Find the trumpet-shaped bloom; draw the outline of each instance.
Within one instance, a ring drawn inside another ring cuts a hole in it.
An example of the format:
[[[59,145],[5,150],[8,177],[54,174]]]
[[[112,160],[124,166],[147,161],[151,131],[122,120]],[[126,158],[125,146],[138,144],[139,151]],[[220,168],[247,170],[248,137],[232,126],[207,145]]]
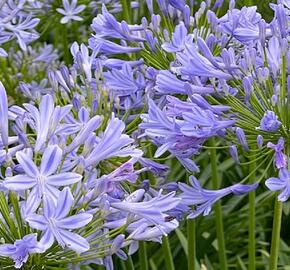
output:
[[[129,156],[134,157],[138,157],[142,155],[142,151],[138,149],[131,145],[135,141],[127,135],[122,133],[125,128],[125,124],[120,120],[116,118],[112,117],[107,126],[105,130],[103,135],[92,151],[85,160],[86,166],[96,165],[101,161],[109,158],[115,156],[124,157]]]
[[[53,99],[51,95],[44,95],[41,101],[38,109],[34,106],[30,104],[24,104],[24,106],[29,113],[27,117],[29,117],[28,122],[35,131],[36,131],[37,135],[35,146],[35,150],[37,151],[41,150],[44,146],[45,142],[47,142],[54,132],[58,126],[59,122],[68,114],[72,107],[72,105],[68,105],[63,107],[56,106],[55,108]]]
[[[31,190],[28,196],[26,204],[27,211],[37,208],[44,195],[49,200],[56,201],[60,194],[58,187],[72,184],[81,180],[82,176],[76,173],[70,172],[54,174],[56,171],[62,159],[62,151],[57,145],[47,147],[42,157],[40,168],[38,168],[28,155],[23,152],[17,152],[16,157],[18,161],[25,173],[6,178],[4,185],[7,189],[16,191]]]
[[[38,253],[42,253],[44,250],[43,246],[38,242],[37,241],[37,235],[35,234],[30,234],[25,236],[24,235],[23,239],[18,239],[13,243],[15,244],[4,244],[0,245],[0,255],[10,257],[15,263],[14,267],[18,269],[21,268],[24,263],[26,263],[29,257],[29,254]]]
[[[283,202],[287,201],[290,196],[290,173],[287,169],[283,168],[279,171],[279,178],[272,177],[266,180],[265,183],[265,184],[269,190],[274,191],[281,190],[281,192],[278,197],[278,200]]]
[[[273,149],[275,152],[275,164],[278,169],[285,168],[287,164],[287,158],[285,154],[283,153],[284,149],[284,139],[281,137],[278,141],[277,145],[270,142],[267,143],[267,147]]]
[[[111,202],[111,206],[122,211],[128,212],[128,214],[133,214],[140,218],[143,218],[154,224],[158,226],[163,224],[166,228],[166,222],[164,218],[164,213],[170,210],[179,204],[180,199],[175,197],[175,192],[172,192],[165,195],[163,195],[160,193],[155,197],[147,201],[141,202],[131,202],[125,200],[121,202]]]
[[[69,188],[65,187],[59,195],[58,199],[56,204],[45,197],[44,202],[43,216],[36,214],[31,214],[27,216],[26,220],[32,228],[39,230],[44,231],[41,238],[40,243],[47,249],[52,245],[55,239],[63,248],[66,247],[80,253],[87,251],[89,248],[89,244],[86,239],[75,233],[70,231],[74,229],[80,228],[86,225],[92,220],[93,216],[88,213],[81,213],[69,216],[68,216],[70,209],[74,203],[74,199]]]
[[[246,185],[236,184],[229,187],[217,190],[211,190],[203,189],[198,181],[195,177],[191,176],[189,180],[191,185],[191,187],[183,183],[179,183],[179,187],[182,192],[179,196],[182,200],[181,203],[190,206],[194,206],[197,208],[191,212],[188,216],[188,218],[194,218],[202,214],[205,216],[209,214],[212,208],[212,205],[219,200],[227,195],[231,194],[240,195],[245,194],[251,191],[257,189],[258,183],[250,185]]]

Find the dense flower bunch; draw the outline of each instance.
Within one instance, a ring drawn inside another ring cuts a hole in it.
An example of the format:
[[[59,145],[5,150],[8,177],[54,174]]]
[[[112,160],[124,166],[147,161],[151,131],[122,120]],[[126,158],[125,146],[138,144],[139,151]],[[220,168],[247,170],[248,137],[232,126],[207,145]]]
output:
[[[255,7],[235,8],[235,1],[230,1],[227,11],[222,17],[218,15],[223,5],[222,0],[201,2],[198,7],[191,1],[160,0],[156,1],[77,1],[18,1],[10,0],[0,4],[1,36],[0,55],[4,62],[0,78],[0,145],[1,182],[0,189],[0,265],[26,269],[52,267],[71,269],[87,264],[105,265],[107,269],[113,269],[113,254],[124,260],[138,250],[139,241],[161,242],[162,238],[178,227],[181,220],[209,214],[214,204],[227,195],[240,195],[253,192],[267,174],[266,187],[272,191],[281,190],[278,201],[285,201],[290,197],[289,145],[290,115],[290,52],[289,47],[290,1],[282,0],[270,6],[274,12],[273,21],[266,23]],[[199,174],[200,168],[195,158],[207,149],[228,149],[236,164],[260,162],[244,181],[218,189],[218,185],[212,189],[204,188],[194,175],[189,176],[188,182],[168,182],[169,160],[175,160],[187,174]],[[57,30],[64,29],[64,41],[61,45],[41,43],[33,44],[41,35],[45,35],[55,18],[61,27],[51,32],[59,37]],[[82,22],[82,37],[68,45],[67,25],[73,29],[78,22]],[[255,175],[261,167],[265,172],[256,180]],[[123,11],[127,18],[118,19],[118,14]],[[51,18],[45,23],[42,18],[51,13]],[[86,21],[91,22],[90,28],[86,25]]]

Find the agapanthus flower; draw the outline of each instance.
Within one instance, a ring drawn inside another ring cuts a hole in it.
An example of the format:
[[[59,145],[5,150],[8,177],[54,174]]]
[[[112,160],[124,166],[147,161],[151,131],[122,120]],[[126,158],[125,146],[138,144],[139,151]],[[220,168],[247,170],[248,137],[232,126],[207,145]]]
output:
[[[274,177],[272,177],[266,180],[265,183],[265,184],[269,190],[274,191],[281,190],[281,192],[278,197],[278,200],[283,202],[287,201],[290,196],[290,172],[285,168],[283,168],[279,170],[279,176],[278,178]]]
[[[24,106],[29,113],[27,116],[29,120],[27,121],[31,126],[35,130],[37,134],[35,146],[35,150],[37,151],[41,150],[44,146],[45,142],[47,142],[54,132],[58,126],[59,122],[71,111],[72,105],[67,105],[62,107],[58,106],[55,107],[54,104],[53,97],[50,95],[43,96],[38,109],[34,106],[30,104],[24,104]]]
[[[31,214],[25,218],[26,220],[32,228],[43,231],[40,243],[47,249],[53,245],[55,239],[59,244],[60,246],[69,248],[79,253],[86,252],[89,248],[89,244],[86,239],[75,233],[71,232],[71,230],[80,228],[88,224],[92,220],[93,216],[90,214],[85,212],[67,216],[74,202],[74,199],[69,188],[64,188],[60,193],[57,199],[56,203],[50,200],[46,197],[44,201],[43,215],[35,214]]]
[[[191,176],[189,179],[191,186],[184,183],[179,183],[179,187],[182,192],[179,196],[181,199],[181,203],[190,206],[196,206],[195,210],[191,210],[187,218],[194,218],[202,214],[205,216],[209,214],[212,208],[213,204],[222,198],[230,194],[240,195],[245,194],[251,191],[257,189],[258,183],[250,185],[235,184],[229,187],[217,190],[210,190],[202,188],[199,182],[195,177]]]
[[[27,212],[38,207],[43,197],[45,197],[51,201],[56,201],[60,193],[58,187],[72,184],[81,180],[82,176],[73,172],[55,173],[61,162],[62,157],[62,150],[57,145],[53,145],[47,147],[43,154],[40,167],[39,169],[31,159],[31,157],[23,152],[17,152],[16,157],[18,161],[25,173],[6,178],[3,185],[8,189],[17,191],[30,190],[27,200],[26,205]]]
[[[121,157],[125,157],[129,156],[134,157],[138,157],[142,155],[142,151],[135,148],[132,144],[134,140],[127,135],[122,133],[125,128],[125,124],[120,120],[112,116],[103,134],[97,143],[93,150],[87,157],[85,161],[86,166],[90,166],[98,164],[101,161],[108,158],[116,156]]]
[[[65,24],[72,20],[78,21],[82,21],[84,19],[76,14],[78,14],[82,12],[85,8],[86,6],[82,4],[82,5],[77,6],[77,0],[72,0],[71,4],[68,0],[62,0],[62,2],[64,9],[60,8],[55,9],[61,14],[65,16],[61,19],[60,23]]]
[[[267,145],[267,147],[273,149],[275,152],[275,164],[278,169],[285,168],[287,164],[287,158],[285,154],[283,153],[284,149],[284,140],[282,137],[278,140],[277,144],[273,144],[272,142],[268,142]]]
[[[264,131],[274,132],[278,130],[280,128],[281,124],[281,123],[278,119],[277,115],[272,111],[267,111],[264,115],[262,119],[261,118],[260,126],[259,128]]]
[[[37,240],[37,235],[35,234],[28,234],[30,235],[25,235],[22,239],[18,239],[13,243],[15,244],[4,244],[0,245],[0,252],[1,256],[6,256],[11,258],[15,263],[14,267],[18,269],[22,267],[23,264],[27,262],[28,259],[30,254],[39,253],[40,253],[44,252],[44,248]]]

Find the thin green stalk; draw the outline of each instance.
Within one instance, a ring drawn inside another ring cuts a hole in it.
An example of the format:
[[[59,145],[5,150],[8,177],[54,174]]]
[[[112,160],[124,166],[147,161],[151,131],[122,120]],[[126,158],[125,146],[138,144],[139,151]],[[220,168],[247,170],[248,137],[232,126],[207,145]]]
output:
[[[140,241],[139,244],[139,253],[140,270],[146,270],[150,269],[148,267],[148,260],[146,247],[146,243],[144,241]]]
[[[165,264],[166,266],[166,270],[173,270],[175,269],[174,264],[170,247],[170,243],[169,242],[168,237],[164,236],[162,240],[162,246],[164,257]]]
[[[188,251],[188,259],[187,257],[188,263],[188,270],[196,270],[195,264],[196,252],[196,223],[195,219],[189,219],[187,222],[187,233],[188,247],[187,245]]]
[[[255,260],[256,254],[256,249],[255,244],[256,246],[255,239],[255,191],[251,191],[249,194],[249,244],[248,248],[249,264],[248,269],[251,270],[255,270],[256,268],[256,264]],[[249,173],[254,172],[250,177],[249,180],[250,184],[254,183],[256,176],[255,171],[256,163],[255,161],[251,163],[250,164],[249,169]]]
[[[274,216],[273,222],[272,237],[271,243],[270,258],[270,270],[277,270],[278,258],[279,249],[280,235],[281,228],[282,212],[283,203],[277,200],[277,196],[275,201]]]
[[[130,24],[132,19],[131,17],[130,10],[131,12],[130,1],[125,0],[121,0],[121,2],[124,18],[126,21],[127,22]]]
[[[224,237],[224,233],[222,216],[222,212],[220,200],[215,204],[214,208],[215,212],[215,220],[217,233],[218,247],[219,260],[220,264],[220,269],[222,270],[226,270],[228,269],[227,262],[225,244]],[[211,162],[211,169],[212,183],[213,189],[218,189],[219,187],[218,171],[217,166],[217,162],[218,162],[216,153],[216,149],[212,148],[213,149],[210,149],[211,158],[210,156]],[[215,140],[213,137],[211,140],[211,146],[215,146]]]
[[[127,260],[124,262],[126,267],[126,270],[134,270],[134,266],[131,256],[128,256]]]

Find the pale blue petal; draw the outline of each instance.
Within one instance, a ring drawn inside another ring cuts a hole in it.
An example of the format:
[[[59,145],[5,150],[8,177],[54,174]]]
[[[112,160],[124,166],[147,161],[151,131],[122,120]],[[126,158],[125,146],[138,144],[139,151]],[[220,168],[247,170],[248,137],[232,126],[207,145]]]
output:
[[[81,253],[86,251],[89,250],[90,247],[88,241],[84,238],[78,235],[69,231],[64,231],[66,230],[59,229],[58,231],[61,236],[62,239],[65,243],[68,248],[73,250],[77,252],[77,253]]]
[[[83,227],[91,221],[93,217],[91,214],[85,213],[81,213],[76,215],[75,215],[62,219],[57,222],[57,226],[61,228],[68,229],[75,229]]]
[[[56,145],[52,145],[54,146],[48,146],[44,152],[41,163],[40,172],[43,175],[48,176],[54,173],[60,163],[62,156],[62,150]]]
[[[25,175],[16,175],[16,176],[5,178],[7,179],[3,182],[4,186],[5,187],[10,190],[17,190],[15,191],[25,190],[29,189],[36,185],[36,179]]]
[[[54,236],[50,230],[46,230],[43,234],[39,242],[42,247],[43,245],[44,250],[46,250],[52,246],[54,242]]]
[[[16,157],[18,161],[27,175],[29,175],[31,177],[35,177],[39,175],[39,172],[37,167],[33,162],[28,155],[23,152],[17,152],[16,155]]]
[[[55,214],[55,216],[57,219],[61,219],[65,217],[69,212],[72,205],[74,201],[74,199],[69,188],[64,188],[58,198],[57,202],[57,206]]]
[[[47,221],[43,216],[36,214],[30,214],[25,220],[29,223],[30,227],[35,229],[40,230],[42,231],[47,229]]]
[[[67,173],[61,173],[56,175],[50,176],[48,176],[46,180],[47,184],[55,186],[64,186],[72,184],[77,182],[81,180],[82,179],[82,175],[75,173],[69,172]]]

